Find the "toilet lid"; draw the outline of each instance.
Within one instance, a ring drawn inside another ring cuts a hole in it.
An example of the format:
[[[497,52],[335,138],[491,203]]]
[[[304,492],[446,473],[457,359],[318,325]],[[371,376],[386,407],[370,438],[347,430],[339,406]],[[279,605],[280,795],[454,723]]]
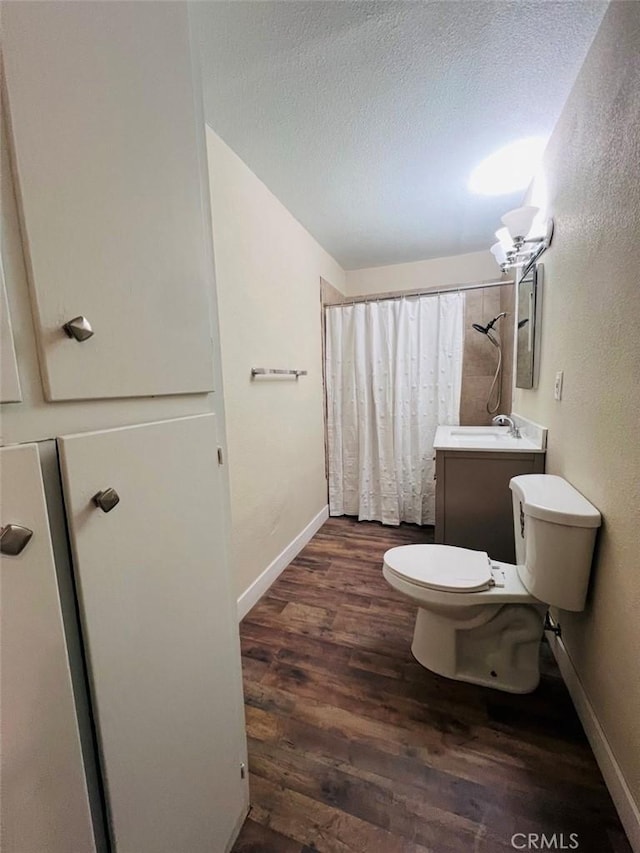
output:
[[[444,545],[418,544],[395,547],[385,553],[384,562],[387,567],[401,578],[411,583],[432,589],[450,592],[472,592],[487,589],[490,585],[492,579],[490,561],[487,553],[463,548]]]

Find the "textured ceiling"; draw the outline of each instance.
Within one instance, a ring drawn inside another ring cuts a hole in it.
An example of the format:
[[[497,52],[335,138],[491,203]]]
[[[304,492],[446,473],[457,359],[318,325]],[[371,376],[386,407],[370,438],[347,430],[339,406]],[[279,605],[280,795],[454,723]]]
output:
[[[601,2],[463,0],[439,2],[322,2],[223,1],[194,3],[201,43],[206,119],[213,128],[328,251],[347,269],[458,254],[489,247],[501,214],[521,202],[522,193],[492,198],[471,195],[467,189],[468,175],[481,159],[513,140],[532,135],[550,136],[608,4]]]

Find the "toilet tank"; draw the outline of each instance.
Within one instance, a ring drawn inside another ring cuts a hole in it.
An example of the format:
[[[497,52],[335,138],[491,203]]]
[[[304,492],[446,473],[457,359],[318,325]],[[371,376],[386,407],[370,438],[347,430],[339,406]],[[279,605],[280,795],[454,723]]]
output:
[[[517,476],[511,479],[517,569],[521,580],[529,592],[541,601],[565,610],[578,611],[584,609],[597,529],[601,523],[601,514],[587,499],[564,479],[556,475],[533,474]]]

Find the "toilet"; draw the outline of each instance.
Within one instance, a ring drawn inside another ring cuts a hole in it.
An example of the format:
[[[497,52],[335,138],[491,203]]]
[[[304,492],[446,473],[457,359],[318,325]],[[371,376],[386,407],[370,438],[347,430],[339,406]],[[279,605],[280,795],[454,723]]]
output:
[[[420,544],[395,547],[384,554],[383,576],[391,586],[419,605],[411,650],[415,658],[429,670],[450,678],[475,683],[514,693],[526,693],[535,689],[539,681],[539,650],[548,606],[573,611],[584,610],[597,527],[602,523],[599,511],[563,478],[554,475],[534,474],[512,477],[511,484],[517,566],[493,560],[487,553],[448,545]]]

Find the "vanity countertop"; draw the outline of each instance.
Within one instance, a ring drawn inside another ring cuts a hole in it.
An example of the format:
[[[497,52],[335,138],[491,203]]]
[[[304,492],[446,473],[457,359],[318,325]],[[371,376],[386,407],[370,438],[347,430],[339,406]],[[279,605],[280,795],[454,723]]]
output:
[[[454,426],[438,426],[433,446],[435,450],[451,450],[497,452],[545,453],[546,435],[537,440],[524,434],[520,439],[509,436],[509,427],[483,426]]]

